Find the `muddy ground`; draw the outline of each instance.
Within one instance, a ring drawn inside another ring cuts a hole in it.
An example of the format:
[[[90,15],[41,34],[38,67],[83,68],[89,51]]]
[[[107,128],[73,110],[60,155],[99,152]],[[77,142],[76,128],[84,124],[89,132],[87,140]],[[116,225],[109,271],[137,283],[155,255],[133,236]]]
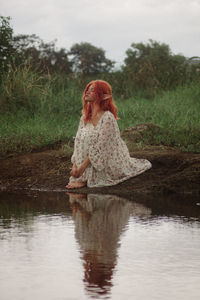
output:
[[[139,148],[144,138],[144,134],[148,133],[152,137],[160,131],[159,126],[150,123],[145,124],[138,124],[136,127],[128,128],[121,133],[122,137],[126,142],[132,157],[141,158],[145,158],[151,161],[153,168],[138,176],[112,187],[96,188],[84,188],[74,191],[84,193],[99,193],[116,194],[129,197],[135,194],[171,194],[175,193],[182,194],[191,194],[200,196],[200,153],[185,153],[173,148],[162,146],[143,146]],[[27,190],[30,191],[64,191],[70,175],[72,148],[68,149],[66,153],[62,150],[64,149],[61,145],[55,149],[50,149],[42,150],[37,152],[20,154],[12,154],[0,159],[0,190],[7,191]]]
[[[96,188],[83,188],[75,191],[85,193],[89,192],[113,194],[128,196],[138,193],[152,194],[153,193],[159,194],[184,193],[191,193],[196,195],[200,195],[200,154],[190,153],[184,153],[175,149],[164,147],[149,146],[142,149],[143,150],[129,146],[131,156],[139,158],[146,158],[151,161],[153,168],[138,176],[112,187]],[[65,191],[65,186],[68,181],[71,165],[70,158],[71,154],[65,155],[61,149],[56,149],[52,150],[44,150],[39,152],[20,154],[13,154],[0,159],[0,190],[8,191],[25,190],[60,191]]]

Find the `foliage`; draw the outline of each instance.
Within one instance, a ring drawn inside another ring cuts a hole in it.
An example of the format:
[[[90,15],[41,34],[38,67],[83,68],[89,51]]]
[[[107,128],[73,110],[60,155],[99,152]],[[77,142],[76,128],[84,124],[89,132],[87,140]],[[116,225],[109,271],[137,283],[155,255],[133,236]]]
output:
[[[17,113],[17,111],[22,110],[27,111],[30,115],[34,115],[37,111],[48,114],[52,112],[58,113],[61,110],[70,111],[71,107],[70,100],[74,105],[74,99],[81,99],[80,94],[73,77],[68,76],[64,77],[60,75],[42,75],[32,71],[31,69],[31,65],[27,64],[23,64],[18,67],[10,65],[7,73],[2,76],[2,81],[0,85],[0,105],[2,113]],[[64,104],[59,105],[61,102]]]
[[[114,62],[106,58],[105,52],[102,48],[98,48],[89,43],[84,42],[74,44],[69,51],[63,48],[58,50],[54,41],[46,43],[34,34],[13,36],[13,31],[10,25],[10,17],[0,17],[1,24],[0,29],[0,78],[4,77],[3,81],[8,85],[11,70],[19,76],[17,69],[23,69],[23,64],[31,72],[41,75],[57,75],[57,79],[62,73],[63,79],[62,81],[65,86],[72,80],[74,81],[79,92],[83,90],[86,84],[90,81],[96,79],[102,79],[106,80],[112,85],[113,91],[116,95],[122,99],[126,99],[133,96],[152,98],[164,90],[170,90],[182,85],[188,84],[194,81],[199,81],[200,77],[200,62],[199,57],[194,57],[187,59],[182,55],[173,55],[168,45],[151,40],[147,43],[133,43],[126,53],[124,64],[120,70],[113,71]],[[60,79],[54,84],[54,88],[58,90]],[[5,98],[5,88],[2,96],[5,100],[8,95]],[[4,80],[7,75],[8,81]],[[14,102],[10,98],[8,101]],[[16,89],[19,90],[17,85]]]
[[[114,64],[114,62],[110,60],[105,57],[105,52],[102,48],[98,48],[90,44],[90,43],[83,42],[79,44],[77,43],[72,46],[68,54],[72,56],[72,60],[74,71],[85,75],[94,74],[92,75],[98,74],[104,72],[108,72],[113,68]]]
[[[82,108],[81,101],[82,92],[88,82],[95,79],[102,79],[107,81],[111,84],[115,101],[119,109],[119,125],[121,130],[139,123],[153,123],[160,126],[160,131],[154,135],[145,135],[142,143],[167,145],[174,146],[186,151],[195,151],[200,152],[200,123],[199,119],[200,109],[200,57],[194,57],[187,59],[181,55],[173,55],[168,45],[151,40],[147,44],[141,43],[133,43],[127,51],[123,67],[117,71],[113,71],[114,62],[106,58],[104,50],[87,43],[74,44],[68,53],[65,49],[56,50],[55,41],[45,44],[37,35],[21,35],[13,36],[13,31],[10,25],[10,18],[0,16],[0,147],[0,153],[27,151],[60,142],[67,142],[71,143],[76,132]]]
[[[2,78],[2,82],[0,86],[0,104],[2,112],[15,112],[22,108],[26,110],[31,114],[37,108],[38,104],[38,99],[46,96],[47,92],[42,83],[43,78],[35,73],[31,72],[30,68],[32,68],[27,64],[16,67],[9,65],[8,72],[3,74]]]
[[[168,45],[159,43],[150,39],[148,44],[140,43],[133,43],[129,49],[126,52],[125,64],[123,68],[124,72],[127,72],[129,77],[132,78],[133,84],[137,87],[147,89],[151,89],[155,91],[158,89],[170,89],[185,82],[187,66],[186,59],[183,55],[173,55]]]
[[[8,70],[8,66],[12,58],[14,51],[12,44],[13,29],[11,28],[10,23],[10,17],[6,17],[0,16],[0,78],[4,72]]]
[[[56,73],[67,74],[71,73],[71,64],[68,59],[68,55],[65,49],[61,48],[60,50],[56,50],[55,41],[48,43],[46,43],[39,38],[39,37],[34,34],[30,35],[20,35],[14,36],[13,41],[13,46],[17,53],[16,60],[16,64],[28,63],[31,67],[33,71],[33,69],[43,73],[51,73],[49,74]]]
[[[192,57],[187,60],[188,65],[187,72],[187,76],[189,80],[189,82],[191,82],[195,80],[198,80],[200,77],[200,57],[196,56]]]
[[[1,108],[0,117],[0,153],[3,154],[10,152],[28,151],[46,146],[51,146],[56,143],[72,142],[76,132],[82,108],[81,99],[83,87],[83,82],[78,78],[74,78],[70,75],[64,76],[59,75],[53,76],[40,75],[31,71],[27,66],[23,65],[17,68],[12,69],[3,77],[3,81],[0,87],[0,104]],[[172,91],[166,91],[152,99],[147,99],[138,95],[123,99],[118,97],[116,92],[121,93],[116,88],[114,91],[114,98],[119,110],[119,115],[120,119],[118,122],[121,130],[142,123],[153,123],[161,127],[160,131],[152,136],[152,134],[144,136],[142,143],[162,145],[174,146],[186,151],[195,151],[200,152],[200,122],[199,118],[200,110],[200,86],[197,81],[192,84],[182,87],[182,86]],[[118,82],[123,74],[118,74]],[[114,81],[116,77],[113,76],[112,80]]]

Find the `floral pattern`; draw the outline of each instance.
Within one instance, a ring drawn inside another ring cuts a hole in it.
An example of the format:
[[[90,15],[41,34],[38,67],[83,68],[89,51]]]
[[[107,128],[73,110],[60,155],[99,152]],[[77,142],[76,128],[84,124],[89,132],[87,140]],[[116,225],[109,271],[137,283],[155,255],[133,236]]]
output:
[[[75,139],[74,148],[74,152],[71,159],[72,163],[76,162],[78,168],[88,155],[91,163],[86,169],[82,176],[78,178],[70,177],[70,181],[80,181],[87,182],[87,187],[94,187],[109,186],[117,184],[130,178],[138,175],[151,168],[151,163],[145,159],[139,159],[130,157],[128,149],[125,143],[120,136],[120,131],[116,119],[110,111],[106,111],[102,116],[96,126],[89,122],[85,124],[82,117],[81,117],[78,130]]]

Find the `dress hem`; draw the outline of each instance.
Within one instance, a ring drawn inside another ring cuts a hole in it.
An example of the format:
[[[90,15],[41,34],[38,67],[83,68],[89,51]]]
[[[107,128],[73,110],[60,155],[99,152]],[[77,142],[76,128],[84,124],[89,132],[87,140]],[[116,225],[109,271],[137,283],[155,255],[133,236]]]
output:
[[[113,186],[118,184],[129,179],[137,176],[152,168],[152,164],[149,162],[150,165],[147,167],[141,170],[136,174],[134,175],[130,175],[118,180],[115,180],[115,183],[104,184],[100,185],[102,184],[98,185],[88,185],[87,183],[87,187],[89,188],[98,187]]]

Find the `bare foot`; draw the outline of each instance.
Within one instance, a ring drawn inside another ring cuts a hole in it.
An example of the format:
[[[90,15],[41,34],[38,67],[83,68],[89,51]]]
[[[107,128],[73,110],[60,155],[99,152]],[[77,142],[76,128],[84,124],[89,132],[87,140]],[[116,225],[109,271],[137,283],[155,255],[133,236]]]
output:
[[[86,182],[77,181],[73,181],[65,187],[68,189],[72,189],[81,188],[85,186],[86,186]]]

